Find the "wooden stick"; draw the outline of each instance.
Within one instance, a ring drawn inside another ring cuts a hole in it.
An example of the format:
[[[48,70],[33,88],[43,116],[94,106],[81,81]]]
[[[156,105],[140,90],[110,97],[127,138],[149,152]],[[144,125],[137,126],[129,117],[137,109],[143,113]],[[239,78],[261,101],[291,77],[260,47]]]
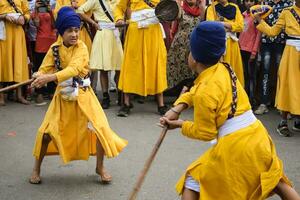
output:
[[[26,81],[15,84],[4,88],[0,89],[0,93],[1,93],[15,89],[21,86],[31,84],[29,83],[33,82],[34,79],[33,78]]]
[[[166,126],[162,131],[159,138],[156,143],[151,153],[151,154],[147,160],[142,171],[141,172],[137,181],[128,199],[129,200],[135,200],[138,193],[145,178],[148,171],[149,170],[152,163],[164,139],[168,129]]]

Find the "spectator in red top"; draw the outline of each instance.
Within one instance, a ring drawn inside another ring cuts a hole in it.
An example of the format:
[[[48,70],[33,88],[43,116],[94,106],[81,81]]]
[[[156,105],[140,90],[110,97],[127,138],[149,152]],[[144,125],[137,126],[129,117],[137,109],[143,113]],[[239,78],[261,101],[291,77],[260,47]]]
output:
[[[260,44],[261,34],[256,28],[254,24],[254,20],[250,15],[250,7],[257,3],[255,0],[244,0],[244,3],[247,10],[243,13],[244,21],[244,31],[240,34],[239,41],[244,68],[245,88],[250,100],[250,103],[253,104],[254,97],[254,93],[256,78],[256,71],[255,60]]]
[[[37,0],[36,3],[35,7],[35,11],[32,15],[32,16],[34,23],[37,28],[37,32],[35,48],[35,60],[33,72],[37,72],[46,54],[50,47],[56,40],[57,39],[56,32],[54,25],[54,19],[50,6],[50,1],[48,0]],[[53,83],[48,83],[46,87],[40,89],[36,89],[37,96],[36,101],[36,105],[40,106],[45,104],[43,96],[46,92],[51,96],[51,94],[53,94],[55,88],[55,84]]]

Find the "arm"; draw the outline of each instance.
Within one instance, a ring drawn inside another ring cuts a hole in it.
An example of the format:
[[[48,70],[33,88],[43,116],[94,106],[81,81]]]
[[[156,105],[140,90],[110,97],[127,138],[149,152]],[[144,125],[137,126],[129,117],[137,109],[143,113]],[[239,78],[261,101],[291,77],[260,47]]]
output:
[[[259,23],[259,26],[258,24],[257,28],[260,32],[264,33],[270,37],[273,37],[278,35],[285,26],[285,17],[287,10],[283,10],[281,14],[280,15],[279,19],[277,20],[276,24],[271,27],[263,20],[262,20],[257,16],[256,15],[256,19]]]
[[[202,140],[207,141],[209,141],[215,138],[217,134],[216,117],[217,101],[208,95],[207,94],[205,95],[201,94],[201,95],[195,97],[194,104],[194,122],[192,121],[184,121],[182,125],[182,134],[190,138]]]
[[[231,31],[234,32],[242,32],[244,27],[244,19],[242,14],[241,13],[239,8],[235,5],[234,6],[236,7],[236,11],[235,20],[233,21],[226,22],[224,23],[229,23],[231,26]]]
[[[30,18],[30,12],[28,2],[27,0],[22,0],[21,3],[21,9],[23,13],[23,15],[25,19],[26,22],[28,22]]]
[[[254,44],[251,52],[253,58],[254,56],[254,59],[258,51],[258,49],[260,45],[261,38],[261,34],[257,29],[256,31],[256,36]]]
[[[128,5],[128,4],[130,0],[120,0],[118,4],[116,6],[114,12],[115,22],[116,22],[120,20],[124,20],[124,15],[127,9]]]
[[[96,5],[96,1],[92,0],[89,0],[87,1],[77,9],[77,13],[79,13],[79,14],[83,20],[91,24],[96,28],[98,28],[98,24],[87,15],[84,13],[86,13],[90,11],[94,11],[92,10],[94,9]]]

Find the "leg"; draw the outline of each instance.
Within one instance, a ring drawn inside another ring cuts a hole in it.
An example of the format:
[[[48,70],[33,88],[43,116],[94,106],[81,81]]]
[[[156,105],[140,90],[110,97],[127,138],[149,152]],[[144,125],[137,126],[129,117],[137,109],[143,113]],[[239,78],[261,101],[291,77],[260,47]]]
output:
[[[250,91],[249,76],[250,75],[249,72],[249,58],[250,60],[251,53],[246,51],[241,50],[241,54],[242,58],[244,71],[245,87],[246,91],[249,97]]]
[[[100,78],[101,86],[103,94],[103,99],[101,104],[103,109],[108,109],[110,105],[110,99],[108,91],[108,71],[101,70],[100,73]]]
[[[199,193],[189,189],[185,188],[184,189],[181,200],[198,200],[199,198]]]
[[[96,93],[97,84],[98,78],[97,74],[98,76],[98,71],[92,71],[91,74],[91,78],[90,76],[91,82],[91,86],[95,93]]]
[[[262,44],[261,53],[261,54],[263,62],[262,68],[263,66],[263,77],[261,87],[261,103],[257,110],[256,109],[255,114],[260,115],[268,112],[267,104],[269,104],[269,76],[271,57],[271,45],[269,44]]]
[[[17,101],[22,104],[28,105],[31,103],[25,99],[22,93],[22,87],[18,87],[20,88],[17,88]]]
[[[103,183],[110,183],[112,179],[111,175],[105,171],[105,169],[103,165],[104,155],[104,150],[99,140],[100,139],[97,139],[96,148],[97,150],[96,155],[97,159],[96,164],[96,173],[100,176],[102,184]]]
[[[280,181],[277,185],[275,189],[274,190],[275,193],[280,196],[282,200],[300,200],[300,197],[298,193],[291,187],[282,181]]]
[[[158,111],[160,115],[164,115],[167,111],[168,109],[164,104],[163,93],[159,93],[158,95],[157,93],[157,101],[158,107]]]
[[[51,138],[48,134],[44,134],[42,144],[41,150],[40,154],[39,159],[35,159],[34,167],[29,182],[33,184],[37,184],[41,183],[40,174],[40,170],[43,159],[46,154],[48,146],[51,140]]]
[[[118,112],[117,116],[122,117],[128,117],[128,116],[130,112],[130,110],[133,106],[130,102],[130,95],[127,93],[123,93],[124,101],[124,103]]]
[[[118,84],[119,80],[120,72],[121,71],[117,70],[115,72],[114,80],[116,85],[117,91],[118,104],[120,107],[123,103],[123,95],[122,91],[118,89]]]

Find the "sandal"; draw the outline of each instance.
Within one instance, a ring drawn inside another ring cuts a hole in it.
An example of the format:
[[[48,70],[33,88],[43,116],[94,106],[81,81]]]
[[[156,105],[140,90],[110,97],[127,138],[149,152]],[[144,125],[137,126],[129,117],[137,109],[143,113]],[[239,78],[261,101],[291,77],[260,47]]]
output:
[[[102,174],[97,170],[97,167],[95,171],[96,171],[96,172],[100,177],[100,182],[103,184],[110,184],[112,180],[112,178],[106,171],[105,173],[105,169]]]

